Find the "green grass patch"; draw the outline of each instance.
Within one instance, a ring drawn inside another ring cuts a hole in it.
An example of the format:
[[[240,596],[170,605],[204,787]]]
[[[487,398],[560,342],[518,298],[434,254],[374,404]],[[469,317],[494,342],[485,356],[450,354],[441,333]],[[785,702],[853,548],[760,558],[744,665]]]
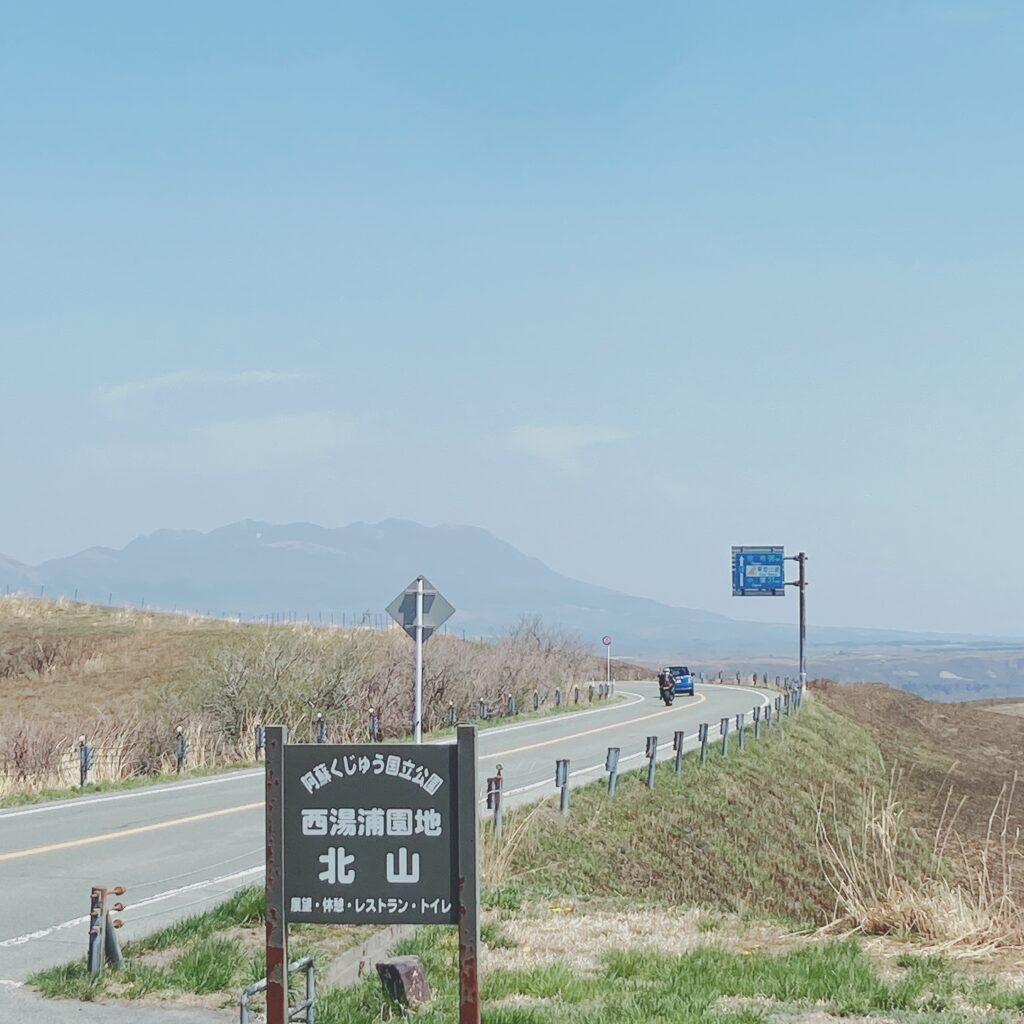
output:
[[[484,880],[494,894],[513,892],[529,898],[614,898],[659,904],[703,906],[715,912],[748,913],[802,926],[823,924],[834,908],[834,894],[821,868],[817,850],[816,821],[824,790],[839,812],[833,828],[841,835],[858,835],[863,828],[864,802],[872,787],[885,791],[889,781],[877,747],[864,731],[820,705],[809,704],[798,714],[764,730],[756,743],[748,727],[746,749],[740,754],[734,741],[724,759],[716,742],[704,766],[698,766],[695,752],[687,755],[680,775],[669,761],[658,766],[654,791],[645,788],[646,768],[620,774],[616,797],[609,799],[603,781],[572,791],[569,817],[562,817],[554,803],[506,811],[503,841],[496,840],[487,827],[484,837]],[[906,878],[924,877],[936,868],[926,845],[910,832],[898,853]]]
[[[724,1024],[763,1024],[772,1019],[799,1019],[800,1013],[822,1010],[837,1017],[883,1015],[921,1024],[962,1024],[965,1004],[982,1010],[974,1019],[995,1021],[1006,1019],[983,1014],[987,1009],[1014,1010],[1019,994],[992,986],[984,991],[935,957],[914,959],[898,977],[886,980],[854,939],[810,945],[785,954],[731,952],[712,944],[681,956],[664,956],[644,950],[611,951],[595,974],[582,974],[563,964],[548,964],[525,970],[496,970],[483,975],[483,1024]],[[422,957],[435,1001],[415,1012],[418,1024],[442,1024],[457,1018],[456,939],[451,929],[423,928],[399,950]],[[384,996],[376,979],[368,979],[356,987],[327,992],[318,1003],[318,1024],[367,1024],[401,1018],[403,1011]]]

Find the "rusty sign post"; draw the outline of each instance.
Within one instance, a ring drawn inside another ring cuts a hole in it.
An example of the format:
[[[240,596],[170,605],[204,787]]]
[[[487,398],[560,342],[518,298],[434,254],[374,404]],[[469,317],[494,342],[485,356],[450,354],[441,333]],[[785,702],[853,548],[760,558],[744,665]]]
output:
[[[479,934],[476,727],[459,726],[455,745],[288,744],[284,726],[267,729],[267,1024],[287,1024],[290,1012],[287,991],[287,925],[302,922],[346,924],[451,924],[459,927],[460,1024],[480,1024],[478,961]]]

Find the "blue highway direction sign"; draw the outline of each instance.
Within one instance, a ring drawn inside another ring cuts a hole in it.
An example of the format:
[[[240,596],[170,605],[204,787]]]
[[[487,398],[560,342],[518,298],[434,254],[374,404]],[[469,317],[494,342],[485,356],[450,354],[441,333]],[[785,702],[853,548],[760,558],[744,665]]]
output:
[[[785,596],[784,565],[784,547],[767,547],[733,546],[732,551],[732,578],[733,596]]]

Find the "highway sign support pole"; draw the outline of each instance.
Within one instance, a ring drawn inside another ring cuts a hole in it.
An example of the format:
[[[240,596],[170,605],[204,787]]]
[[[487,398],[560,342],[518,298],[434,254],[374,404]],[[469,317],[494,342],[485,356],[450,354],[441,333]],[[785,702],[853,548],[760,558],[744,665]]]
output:
[[[799,591],[799,677],[801,692],[805,686],[807,681],[805,648],[806,644],[806,566],[807,556],[803,551],[797,555],[785,560],[797,561],[799,567],[798,580],[793,582],[787,582],[785,586],[796,586]]]
[[[414,731],[415,743],[420,744],[422,740],[422,686],[423,664],[423,619],[424,579],[420,575],[417,579],[416,604],[416,638],[416,665]]]

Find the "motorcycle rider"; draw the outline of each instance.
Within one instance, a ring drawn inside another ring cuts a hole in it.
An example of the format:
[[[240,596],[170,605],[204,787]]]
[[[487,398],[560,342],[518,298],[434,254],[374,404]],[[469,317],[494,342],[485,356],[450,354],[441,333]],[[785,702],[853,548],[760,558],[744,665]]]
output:
[[[669,667],[664,667],[658,677],[659,693],[663,695],[668,691],[674,690],[674,681]]]

